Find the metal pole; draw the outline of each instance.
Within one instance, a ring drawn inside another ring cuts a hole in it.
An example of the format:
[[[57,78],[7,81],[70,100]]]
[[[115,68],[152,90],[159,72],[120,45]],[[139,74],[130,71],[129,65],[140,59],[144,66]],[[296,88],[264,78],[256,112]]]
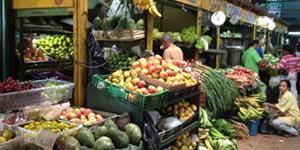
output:
[[[2,0],[1,11],[2,9],[1,19],[2,17],[2,27],[1,25],[2,31],[2,49],[3,53],[2,58],[2,63],[3,71],[2,69],[3,74],[2,79],[3,80],[7,79],[9,75],[9,40],[10,39],[9,34],[9,30],[7,30],[9,27],[9,0]]]
[[[0,33],[4,33],[2,31],[2,21],[3,23],[2,18],[2,2],[0,2],[0,9],[1,7],[0,16]],[[0,68],[0,73],[1,71],[0,76],[0,83],[3,78],[3,66],[1,61],[0,65],[1,63]],[[0,48],[2,48],[3,44],[2,46],[3,41],[2,43],[3,39],[2,41],[2,35],[0,35]],[[0,58],[3,58],[3,51],[0,51]]]

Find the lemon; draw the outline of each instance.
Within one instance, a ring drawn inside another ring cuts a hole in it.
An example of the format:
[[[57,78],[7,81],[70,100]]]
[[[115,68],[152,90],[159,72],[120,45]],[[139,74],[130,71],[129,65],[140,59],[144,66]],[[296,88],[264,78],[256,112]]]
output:
[[[26,125],[22,128],[29,129],[29,125]]]

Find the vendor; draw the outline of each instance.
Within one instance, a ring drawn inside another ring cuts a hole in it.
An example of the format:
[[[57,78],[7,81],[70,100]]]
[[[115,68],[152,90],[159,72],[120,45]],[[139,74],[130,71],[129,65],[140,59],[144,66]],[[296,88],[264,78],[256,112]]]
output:
[[[165,34],[161,37],[161,41],[162,45],[165,50],[163,54],[163,59],[167,61],[168,60],[176,60],[183,61],[183,53],[181,49],[175,45],[173,44],[173,40],[171,35],[167,33]]]
[[[284,136],[297,136],[298,132],[295,127],[299,125],[300,121],[300,114],[298,105],[296,100],[292,93],[289,91],[291,87],[291,85],[290,81],[286,80],[282,80],[279,85],[279,89],[281,93],[278,104],[272,104],[267,102],[263,103],[264,106],[268,106],[279,111],[278,113],[274,115],[275,118],[270,120],[271,125],[275,128],[280,131],[285,131]]]
[[[254,72],[259,73],[258,65],[266,63],[270,63],[266,60],[262,60],[260,56],[259,55],[256,50],[257,50],[259,46],[259,41],[257,40],[255,40],[251,42],[250,47],[250,48],[246,50],[243,57],[244,65],[246,68],[252,70]]]

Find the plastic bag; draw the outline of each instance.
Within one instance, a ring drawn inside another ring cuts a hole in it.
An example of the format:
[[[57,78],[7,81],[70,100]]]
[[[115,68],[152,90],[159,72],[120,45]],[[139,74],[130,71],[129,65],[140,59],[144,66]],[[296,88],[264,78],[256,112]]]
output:
[[[159,137],[156,131],[155,126],[153,123],[152,119],[148,112],[144,109],[143,110],[143,130],[142,128],[143,134],[143,143],[144,149],[149,150],[156,150],[160,149],[161,142]]]
[[[148,112],[152,119],[155,126],[157,123],[158,123],[161,117],[161,116],[158,111],[154,110],[149,110]]]
[[[268,87],[266,90],[267,102],[274,104],[277,104],[279,99],[280,94],[279,85],[277,86],[273,87],[275,88]]]
[[[264,117],[264,118],[260,120],[260,124],[258,132],[264,134],[271,134],[269,135],[275,134],[276,131],[274,127],[273,127],[269,124],[270,118],[271,117]]]
[[[279,85],[281,80],[280,81],[280,76],[276,76],[278,77],[272,77],[269,81],[269,85],[272,89],[273,88],[278,85]]]
[[[170,118],[166,118],[165,123],[163,127],[163,129],[167,130],[173,128],[182,124],[182,122],[176,118],[174,117],[168,117]]]
[[[192,141],[193,143],[194,141],[198,143],[199,141],[199,139],[197,135],[195,134],[194,134],[190,136],[185,140],[187,141],[186,144],[188,147]]]

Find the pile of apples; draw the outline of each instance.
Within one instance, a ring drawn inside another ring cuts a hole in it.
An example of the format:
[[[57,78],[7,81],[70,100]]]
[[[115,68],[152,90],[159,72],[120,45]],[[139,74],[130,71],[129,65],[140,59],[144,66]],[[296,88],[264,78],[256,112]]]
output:
[[[124,87],[124,88],[134,92],[137,93],[139,93],[145,95],[159,93],[164,91],[162,87],[160,86],[156,87],[152,85],[149,85],[146,89],[146,82],[138,77],[138,73],[135,70],[131,69],[130,71],[124,71],[124,74],[121,69],[113,73],[112,74],[112,75],[108,77],[105,81],[110,82],[116,85]]]
[[[181,72],[184,71],[180,68],[176,66],[176,65],[180,66],[184,64],[179,64],[176,60],[173,65],[173,62],[168,62],[161,59],[163,58],[159,55],[154,55],[156,56],[151,56],[147,58],[149,59],[142,58],[132,64],[132,69],[133,69],[137,72],[139,72],[146,75],[150,77],[158,80],[169,85],[169,86],[173,86],[182,84],[186,83],[186,86],[191,86],[197,84],[197,80],[193,78],[191,78],[191,74],[186,72]]]
[[[103,120],[103,117],[99,114],[95,115],[97,114],[93,113],[91,109],[87,108],[88,109],[81,107],[83,108],[74,108],[70,107],[65,111],[61,111],[60,119],[70,120],[71,121],[79,123],[86,125],[91,125],[95,123]]]

